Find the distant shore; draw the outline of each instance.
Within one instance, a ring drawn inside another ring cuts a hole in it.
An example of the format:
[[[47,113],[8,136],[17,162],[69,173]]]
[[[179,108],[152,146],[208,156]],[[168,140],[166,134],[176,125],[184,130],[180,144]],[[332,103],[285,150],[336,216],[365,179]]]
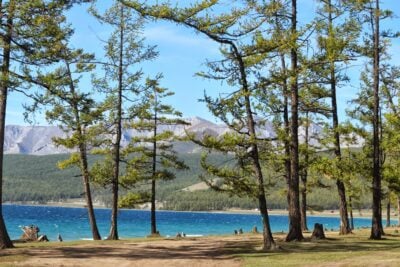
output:
[[[39,203],[34,201],[16,202],[8,202],[2,203],[5,205],[16,205],[39,206],[61,207],[70,208],[82,208],[86,207],[86,202],[82,199],[69,199],[62,202],[53,202]],[[199,211],[189,211],[192,212],[198,212],[236,214],[259,214],[258,209],[248,209],[230,208],[232,209],[221,210]],[[323,211],[308,211],[307,214],[309,216],[324,217],[340,217],[339,210],[325,210]],[[368,218],[372,216],[372,211],[369,209],[364,209],[360,210],[353,211],[354,218]],[[288,211],[284,209],[269,209],[268,211],[269,215],[288,215]],[[94,208],[99,209],[107,208],[103,203],[93,202]],[[397,212],[393,211],[391,213],[391,219],[397,219]],[[135,209],[138,210],[149,210],[147,207]],[[174,210],[164,210],[160,207],[159,211],[176,211]],[[385,215],[386,211],[382,214]]]

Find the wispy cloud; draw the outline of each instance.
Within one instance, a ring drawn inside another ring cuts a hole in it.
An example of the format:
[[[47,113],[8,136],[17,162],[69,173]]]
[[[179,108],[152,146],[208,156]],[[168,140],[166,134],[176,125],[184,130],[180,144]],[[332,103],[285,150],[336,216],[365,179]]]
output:
[[[219,52],[218,47],[219,49],[219,45],[203,36],[174,27],[165,25],[159,25],[150,27],[145,30],[144,35],[148,40],[159,43],[160,45],[165,44],[185,47],[186,48],[200,48],[208,52],[208,53],[215,54]]]

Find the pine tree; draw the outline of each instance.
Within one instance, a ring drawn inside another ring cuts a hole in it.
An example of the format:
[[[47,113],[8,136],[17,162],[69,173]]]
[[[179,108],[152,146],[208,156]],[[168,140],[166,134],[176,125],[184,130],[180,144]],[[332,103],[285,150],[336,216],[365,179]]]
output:
[[[291,12],[290,21],[291,34],[294,41],[291,45],[290,54],[291,65],[290,70],[291,75],[289,80],[290,96],[290,152],[291,174],[289,182],[288,192],[289,196],[289,231],[286,237],[286,241],[298,240],[299,241],[303,240],[301,225],[300,200],[299,193],[299,142],[298,138],[299,116],[299,96],[298,73],[299,69],[298,62],[298,49],[297,38],[298,34],[297,23],[297,0],[291,0]]]
[[[348,79],[341,70],[348,65],[350,60],[352,60],[354,52],[352,50],[355,46],[355,42],[359,34],[360,30],[355,20],[348,17],[350,13],[348,12],[349,8],[338,1],[326,0],[321,0],[317,25],[318,34],[317,38],[319,47],[322,53],[317,59],[320,63],[315,64],[320,68],[319,74],[322,78],[322,83],[327,85],[330,91],[332,122],[332,131],[334,148],[335,160],[338,169],[340,169],[341,163],[341,145],[339,127],[338,109],[337,100],[337,90],[341,82]],[[341,179],[340,170],[335,178],[339,199],[339,208],[341,221],[339,234],[347,234],[351,232],[351,229],[348,218],[346,192],[344,183]]]
[[[112,27],[113,31],[105,47],[105,56],[108,62],[104,66],[104,77],[95,79],[94,82],[99,91],[106,93],[107,97],[104,105],[108,108],[108,120],[103,123],[105,134],[110,136],[112,139],[109,145],[108,149],[103,150],[103,154],[111,154],[111,158],[105,158],[112,162],[105,162],[103,166],[95,165],[97,169],[95,170],[97,180],[104,178],[111,184],[112,196],[112,202],[111,225],[109,234],[107,239],[114,240],[118,239],[118,226],[117,222],[118,210],[118,200],[121,154],[121,143],[123,124],[134,118],[136,114],[128,114],[124,108],[128,103],[136,100],[140,90],[140,82],[142,75],[139,64],[144,61],[153,59],[157,54],[154,50],[154,47],[147,47],[140,36],[143,25],[143,20],[134,16],[130,10],[120,3],[115,2],[113,6],[107,10],[104,14],[100,14],[93,6],[90,11],[103,23]],[[137,71],[132,71],[135,67]],[[111,174],[109,168],[106,167],[111,167]],[[105,183],[104,180],[100,183]]]
[[[382,177],[383,151],[381,146],[382,138],[382,111],[380,106],[381,102],[381,86],[382,60],[387,52],[388,37],[391,35],[389,31],[382,31],[380,25],[382,20],[392,16],[392,11],[380,9],[380,0],[366,0],[362,1],[349,1],[352,5],[354,17],[359,18],[359,22],[366,26],[364,33],[364,43],[360,45],[359,50],[360,54],[367,58],[372,66],[371,70],[367,68],[362,77],[365,92],[361,93],[356,101],[361,105],[368,103],[369,111],[363,113],[362,107],[351,113],[358,114],[359,118],[369,122],[372,126],[371,153],[372,165],[372,216],[371,239],[380,239],[383,234],[381,202],[382,196]],[[373,101],[371,102],[364,98],[368,96]],[[371,77],[367,73],[370,71],[372,73]]]
[[[59,167],[63,169],[75,165],[79,167],[82,176],[89,220],[94,240],[101,240],[95,217],[90,186],[90,174],[87,155],[89,149],[96,145],[97,139],[97,133],[93,131],[93,125],[97,123],[102,117],[102,110],[97,107],[95,102],[90,96],[90,92],[83,93],[78,89],[80,76],[83,73],[92,71],[96,66],[90,63],[94,59],[93,55],[83,53],[82,49],[74,51],[65,48],[60,59],[63,66],[58,67],[55,71],[55,75],[63,78],[56,81],[49,87],[46,94],[40,101],[43,104],[52,108],[46,112],[46,119],[51,123],[55,123],[65,132],[66,136],[62,137],[53,138],[53,142],[59,146],[78,151],[71,154],[70,158],[59,163]]]
[[[220,44],[223,57],[222,61],[207,64],[210,69],[209,73],[200,73],[201,76],[212,79],[226,79],[227,83],[235,86],[234,91],[227,97],[222,97],[214,99],[206,95],[204,99],[210,111],[227,125],[233,132],[216,139],[211,136],[206,136],[201,140],[193,138],[195,142],[210,149],[226,153],[232,152],[238,161],[234,168],[222,167],[215,166],[207,161],[207,153],[202,160],[202,166],[208,173],[218,177],[223,177],[228,188],[240,194],[249,194],[258,200],[259,208],[263,222],[263,250],[270,250],[276,247],[270,228],[265,191],[264,176],[261,166],[260,157],[260,138],[257,134],[256,127],[257,123],[254,117],[254,108],[251,102],[253,98],[253,88],[248,76],[249,70],[257,60],[257,56],[252,57],[246,54],[251,48],[241,45],[239,38],[254,32],[261,21],[248,20],[248,24],[235,31],[235,27],[244,15],[248,14],[249,9],[243,8],[233,9],[230,14],[224,14],[216,16],[207,15],[202,16],[198,14],[219,1],[205,1],[187,8],[172,8],[167,5],[146,6],[136,1],[121,1],[138,11],[143,16],[169,20],[193,29]],[[215,187],[212,182],[207,183],[213,188],[219,191],[220,187]]]
[[[58,54],[63,42],[72,34],[72,30],[65,25],[65,18],[62,13],[74,3],[85,2],[83,1],[32,1],[34,0],[22,1],[10,0],[8,1],[0,1],[0,8],[1,12],[0,16],[1,24],[0,28],[2,41],[1,47],[2,51],[2,56],[0,71],[1,78],[0,87],[0,200],[2,197],[2,183],[5,123],[6,114],[7,98],[10,91],[21,92],[26,95],[31,95],[25,89],[38,86],[46,89],[49,85],[45,83],[48,79],[48,75],[43,70],[58,60]],[[0,207],[0,248],[11,248],[12,244],[8,235],[3,218],[1,204]]]
[[[155,236],[159,235],[156,222],[156,182],[175,179],[175,170],[182,170],[188,168],[183,161],[179,159],[176,152],[173,148],[173,141],[180,138],[174,134],[172,128],[181,125],[187,125],[187,123],[180,118],[182,114],[169,105],[163,104],[163,99],[174,94],[165,88],[159,86],[160,75],[155,79],[147,79],[142,104],[134,107],[138,119],[130,124],[130,128],[135,129],[139,135],[131,140],[131,144],[124,150],[124,155],[132,155],[132,159],[127,161],[127,169],[126,174],[122,180],[124,184],[131,185],[135,185],[138,181],[151,182],[150,200],[151,204],[151,236]],[[121,200],[121,202],[132,203],[129,199],[134,195],[131,194]]]

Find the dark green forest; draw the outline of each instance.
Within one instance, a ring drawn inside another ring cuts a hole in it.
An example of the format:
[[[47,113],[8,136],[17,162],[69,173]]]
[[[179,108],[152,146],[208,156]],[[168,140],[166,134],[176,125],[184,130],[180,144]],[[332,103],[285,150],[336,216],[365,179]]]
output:
[[[68,168],[61,171],[57,166],[57,162],[67,159],[69,154],[39,156],[15,154],[5,156],[5,187],[4,202],[20,202],[44,204],[50,201],[61,201],[73,198],[82,198],[84,194],[78,168]],[[216,192],[210,189],[206,190],[187,191],[181,190],[202,181],[198,177],[202,170],[199,163],[201,154],[180,154],[190,168],[176,173],[176,179],[171,181],[160,181],[157,196],[157,200],[164,203],[164,209],[175,210],[205,211],[210,210],[223,210],[231,208],[252,209],[257,208],[257,204],[254,200],[245,197],[231,196],[225,193]],[[317,210],[338,209],[337,198],[332,181],[330,188],[310,188],[309,205],[311,210]],[[267,197],[270,209],[286,209],[287,205],[284,191],[282,191],[284,180],[271,186],[270,193]],[[111,195],[109,191],[99,186],[93,186],[94,199],[108,206]],[[370,204],[370,200],[367,196],[355,203],[357,208],[367,208]],[[146,185],[140,185],[135,190],[146,191],[150,187]],[[225,157],[213,156],[216,161],[225,161]],[[91,155],[89,159],[93,163],[98,156]]]

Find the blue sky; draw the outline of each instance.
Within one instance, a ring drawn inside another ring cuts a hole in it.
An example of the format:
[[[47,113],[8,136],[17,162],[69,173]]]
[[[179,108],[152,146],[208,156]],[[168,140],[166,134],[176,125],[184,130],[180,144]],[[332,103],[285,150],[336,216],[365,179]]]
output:
[[[225,85],[218,82],[213,82],[196,77],[195,73],[204,68],[203,63],[208,59],[219,59],[218,45],[204,36],[197,34],[192,30],[163,21],[147,23],[144,33],[148,44],[156,45],[160,56],[155,60],[143,65],[144,72],[149,76],[153,76],[158,73],[163,73],[164,78],[160,84],[175,92],[174,96],[170,98],[168,102],[173,105],[187,117],[199,116],[212,121],[216,122],[203,103],[198,101],[203,95],[204,90],[211,95],[216,95],[220,92],[229,90]],[[78,6],[69,12],[68,19],[75,29],[75,33],[71,40],[74,48],[82,48],[89,52],[95,53],[99,58],[102,53],[102,45],[98,38],[106,40],[110,31],[87,13],[85,6]],[[23,114],[22,104],[30,101],[16,93],[10,93],[7,111],[7,124],[28,124],[23,119]],[[343,121],[345,115],[344,111],[348,102],[357,92],[357,79],[360,71],[356,68],[352,68],[348,73],[353,78],[353,83],[340,89],[339,94],[339,104],[340,116]],[[299,0],[299,24],[305,24],[316,7],[316,0]],[[399,0],[386,0],[382,2],[384,8],[389,8],[400,16]],[[393,57],[392,61],[396,64],[400,63],[400,40],[394,40],[392,50]],[[389,22],[384,22],[382,28],[387,27],[400,31],[400,20],[398,16]],[[47,124],[41,114],[36,114],[36,123],[42,125]],[[80,88],[91,88],[89,79],[85,79]]]

